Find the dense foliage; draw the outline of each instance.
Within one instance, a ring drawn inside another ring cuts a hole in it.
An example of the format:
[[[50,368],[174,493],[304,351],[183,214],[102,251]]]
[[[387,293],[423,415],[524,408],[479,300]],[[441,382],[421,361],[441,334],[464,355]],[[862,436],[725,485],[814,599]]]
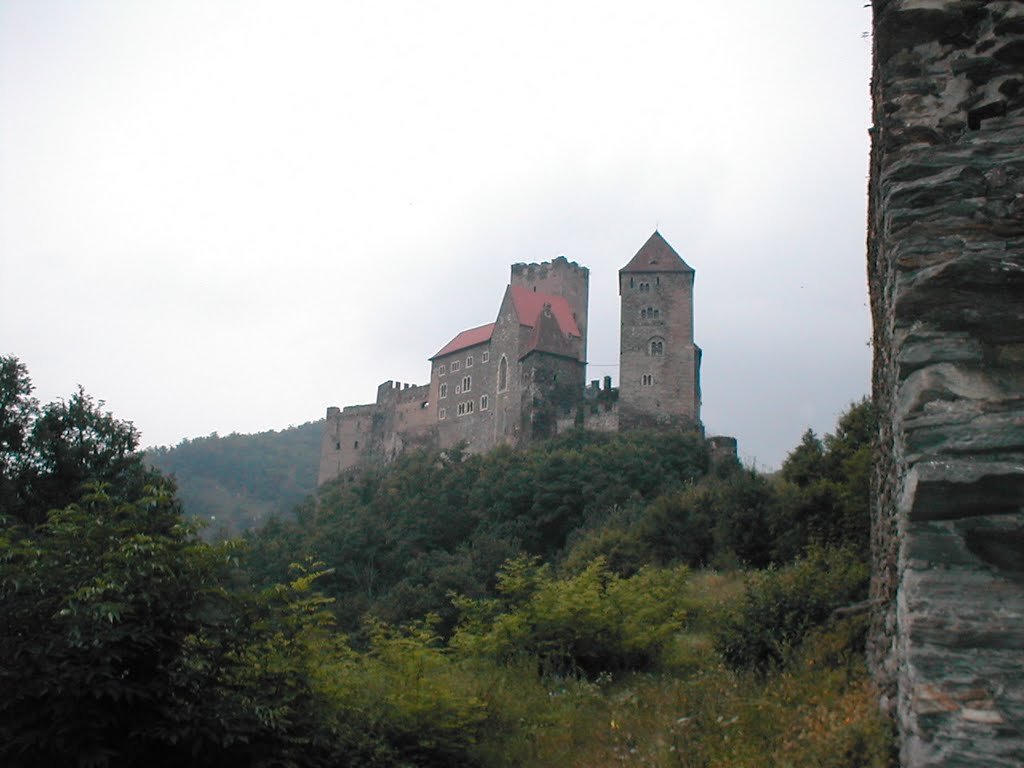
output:
[[[216,434],[184,441],[173,447],[150,448],[146,452],[146,460],[152,467],[175,478],[185,513],[210,523],[207,531],[221,536],[238,534],[262,523],[272,515],[286,515],[307,496],[315,491],[323,422],[316,421],[281,430],[248,435],[234,434],[222,437]]]
[[[835,609],[863,597],[865,567],[857,552],[856,484],[844,473],[859,465],[854,407],[835,436],[804,440],[778,478],[767,479],[733,466],[709,467],[702,442],[694,435],[571,436],[530,451],[469,458],[457,452],[405,456],[395,467],[330,487],[319,501],[299,508],[297,522],[272,521],[251,543],[206,544],[183,515],[171,482],[143,464],[134,429],[79,392],[68,401],[39,407],[24,369],[14,358],[0,358],[0,675],[0,764],[7,766],[464,766],[637,765],[682,766],[890,766],[889,726],[878,717],[860,657],[864,620],[858,612],[838,619]],[[718,573],[690,568],[707,562],[774,565],[768,570]],[[785,520],[801,528],[782,544],[773,536]],[[831,497],[842,514],[821,515],[821,499]],[[357,630],[352,639],[339,631],[339,622]],[[265,582],[252,586],[245,569]]]
[[[293,521],[273,520],[253,536],[249,566],[256,581],[269,584],[284,577],[289,563],[310,554],[335,569],[321,587],[337,600],[339,618],[351,622],[369,610],[387,621],[405,621],[433,612],[442,617],[445,631],[453,626],[457,613],[448,595],[452,590],[475,598],[492,594],[500,564],[520,553],[557,560],[574,532],[617,509],[639,507],[663,494],[681,491],[707,471],[708,457],[704,443],[694,434],[644,434],[610,435],[578,433],[521,452],[503,448],[484,456],[465,456],[460,450],[409,453],[387,468],[364,473],[354,481],[336,483],[324,489],[316,503],[302,507]]]

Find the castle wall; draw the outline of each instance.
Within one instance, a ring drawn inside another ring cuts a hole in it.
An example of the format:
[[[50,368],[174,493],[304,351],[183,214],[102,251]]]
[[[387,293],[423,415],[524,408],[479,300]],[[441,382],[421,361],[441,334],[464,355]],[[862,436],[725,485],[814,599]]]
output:
[[[575,413],[560,416],[556,422],[556,431],[560,434],[579,428],[590,431],[615,432],[620,430],[619,415],[619,389],[611,387],[611,376],[605,376],[603,389],[599,380],[594,380],[584,391]]]
[[[511,265],[511,284],[523,286],[540,292],[564,297],[569,302],[582,337],[581,360],[586,362],[589,289],[589,270],[575,262],[570,262],[562,255],[550,262]]]
[[[373,449],[374,421],[380,421],[380,411],[376,404],[347,406],[343,409],[332,407],[328,408],[322,442],[320,465],[318,475],[318,485],[322,484],[358,467],[364,462]]]
[[[558,355],[553,355],[541,352],[532,352],[522,359],[521,420],[520,434],[522,443],[548,439],[558,434],[558,419],[575,418],[584,384],[585,366],[581,361]]]
[[[432,387],[436,394],[436,406],[433,410],[438,418],[437,425],[440,447],[447,448],[464,441],[469,451],[475,453],[482,452],[493,446],[494,400],[495,379],[497,366],[492,353],[493,342],[466,348],[434,360],[432,368]],[[441,398],[439,392],[441,384],[446,384],[446,396]],[[452,373],[451,366],[458,361],[458,370]],[[469,391],[463,391],[463,386],[468,378]],[[444,419],[440,418],[440,408],[444,408]],[[446,372],[443,376],[439,373],[443,365]]]
[[[693,272],[649,273],[624,273],[620,275],[621,315],[620,360],[620,419],[623,427],[643,427],[699,421],[698,351],[693,342]]]
[[[877,604],[869,645],[871,666],[899,723],[903,766],[1018,766],[1024,763],[1024,495],[1024,3],[971,0],[874,0],[873,112],[868,254],[874,337],[873,397],[881,416],[874,493],[872,596]]]
[[[438,438],[434,412],[430,400],[431,384],[417,385],[389,381],[379,385],[377,400],[379,415],[376,438],[372,443],[375,459],[386,462],[394,460],[403,450],[420,447],[431,447],[437,444]]]

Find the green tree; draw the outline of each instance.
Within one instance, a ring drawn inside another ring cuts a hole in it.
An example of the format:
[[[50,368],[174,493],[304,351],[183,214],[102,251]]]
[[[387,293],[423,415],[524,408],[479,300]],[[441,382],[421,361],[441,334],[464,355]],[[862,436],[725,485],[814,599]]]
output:
[[[2,357],[0,361],[0,499],[3,511],[21,522],[34,526],[43,523],[49,510],[63,508],[79,500],[85,491],[85,483],[102,483],[113,496],[138,498],[160,475],[147,468],[137,452],[139,434],[132,424],[118,419],[103,410],[104,401],[96,401],[80,388],[65,401],[60,400],[41,407],[31,395],[32,387],[26,368],[15,357]]]

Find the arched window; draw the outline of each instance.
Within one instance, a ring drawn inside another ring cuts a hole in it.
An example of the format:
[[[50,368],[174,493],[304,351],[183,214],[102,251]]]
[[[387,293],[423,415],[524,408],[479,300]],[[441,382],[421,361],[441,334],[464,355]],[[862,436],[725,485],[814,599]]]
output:
[[[648,353],[652,356],[660,356],[664,355],[664,340],[660,338],[654,338],[649,340],[648,347]]]
[[[498,391],[501,392],[507,390],[508,368],[507,358],[503,355],[499,363],[498,380]]]

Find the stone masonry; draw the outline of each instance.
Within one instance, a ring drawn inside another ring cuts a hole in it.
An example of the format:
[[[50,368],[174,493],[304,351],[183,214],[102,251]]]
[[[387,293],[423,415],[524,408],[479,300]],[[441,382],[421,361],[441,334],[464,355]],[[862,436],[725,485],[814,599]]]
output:
[[[901,759],[904,766],[1024,766],[1024,2],[967,0],[874,0],[873,126],[869,199],[868,266],[874,326],[873,396],[881,414],[874,500],[872,592],[876,607],[869,649],[871,665],[900,729]]]
[[[621,314],[620,389],[612,389],[610,378],[585,388],[589,270],[560,256],[549,263],[514,265],[495,322],[461,331],[431,358],[430,382],[419,386],[386,382],[379,387],[376,403],[328,409],[322,445],[319,478],[321,484],[363,466],[386,463],[410,447],[452,447],[462,443],[469,452],[479,453],[500,445],[524,445],[578,427],[607,431],[636,427],[700,428],[699,349],[693,342],[693,271],[656,231],[620,273]]]

